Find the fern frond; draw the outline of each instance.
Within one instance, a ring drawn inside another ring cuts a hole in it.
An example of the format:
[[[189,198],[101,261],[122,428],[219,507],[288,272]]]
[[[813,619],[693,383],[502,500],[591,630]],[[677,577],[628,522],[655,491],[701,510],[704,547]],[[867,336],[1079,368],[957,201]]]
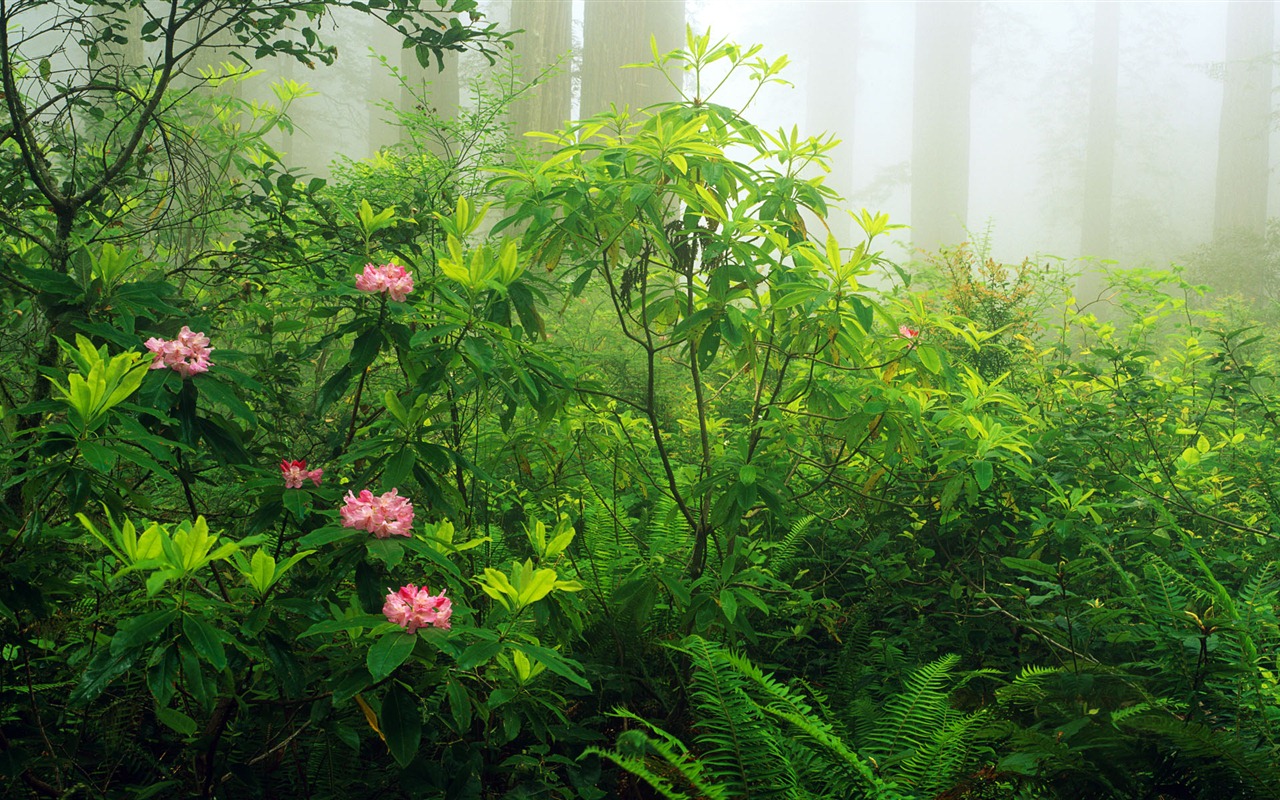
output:
[[[1153,712],[1132,717],[1124,722],[1126,728],[1165,738],[1175,749],[1179,756],[1192,758],[1199,761],[1195,772],[1216,772],[1220,774],[1217,790],[1224,796],[1240,797],[1244,796],[1271,797],[1280,796],[1280,754],[1275,747],[1254,747],[1230,732],[1214,729],[1202,724],[1179,719],[1165,713]]]
[[[668,800],[691,800],[688,795],[675,789],[669,781],[653,772],[646,761],[632,756],[627,756],[613,750],[609,750],[596,747],[588,747],[583,751],[583,755],[594,754],[609,760],[619,767],[647,782],[651,787]]]
[[[951,787],[965,773],[965,768],[975,760],[974,754],[979,734],[987,723],[989,714],[985,710],[967,715],[955,715],[921,747],[917,749],[897,765],[895,772],[904,782],[930,795]]]
[[[1044,699],[1049,694],[1042,684],[1047,678],[1061,674],[1063,669],[1055,667],[1044,667],[1036,665],[1026,665],[1008,685],[997,689],[995,693],[998,703],[1002,706],[1008,707],[1031,706]]]
[[[693,635],[676,648],[691,657],[694,668],[690,683],[690,696],[699,715],[693,726],[697,732],[695,740],[710,774],[736,798],[790,798],[798,792],[798,783],[795,773],[780,751],[775,732],[745,691],[742,676],[721,657],[719,647]]]
[[[790,566],[795,557],[799,546],[807,534],[810,527],[817,517],[810,514],[801,517],[793,522],[787,534],[782,540],[772,554],[771,562],[767,565],[774,575],[782,575]]]
[[[879,798],[890,800],[903,797],[895,785],[878,777],[863,758],[851,750],[830,724],[817,714],[804,696],[765,672],[745,657],[725,650],[715,654],[748,680],[753,698],[766,713],[787,723],[825,751],[819,763],[825,770],[814,776],[826,784],[826,796]],[[835,762],[829,756],[836,756]]]
[[[927,744],[929,735],[941,729],[948,722],[949,698],[944,688],[951,679],[951,672],[960,660],[955,654],[948,654],[913,671],[906,679],[903,691],[892,696],[882,709],[882,715],[866,733],[865,750],[876,754],[883,759],[898,758]]]

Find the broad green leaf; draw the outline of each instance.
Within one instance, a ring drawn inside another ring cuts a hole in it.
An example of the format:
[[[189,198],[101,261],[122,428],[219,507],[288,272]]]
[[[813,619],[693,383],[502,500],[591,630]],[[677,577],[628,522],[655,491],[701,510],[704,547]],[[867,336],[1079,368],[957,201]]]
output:
[[[161,723],[178,733],[188,737],[194,735],[197,729],[196,722],[190,717],[174,708],[159,707],[155,711],[156,717]]]
[[[130,618],[121,624],[111,640],[110,649],[114,656],[157,640],[178,615],[178,610],[174,608],[167,608]]]
[[[940,373],[942,367],[940,357],[933,346],[921,345],[915,349],[922,365],[930,372],[936,374]]]
[[[182,623],[183,632],[197,654],[217,671],[225,669],[227,665],[227,659],[221,639],[221,633],[211,625],[192,614],[183,616]]]
[[[517,606],[528,606],[543,598],[552,591],[555,585],[557,576],[555,570],[545,568],[536,570],[528,581],[521,586],[517,598]]]
[[[512,648],[523,652],[532,659],[543,665],[551,672],[564,678],[585,689],[590,690],[591,686],[581,674],[581,664],[564,656],[557,651],[548,648],[521,642],[510,642]]]
[[[719,596],[720,606],[726,620],[732,624],[736,620],[737,612],[737,600],[732,590],[727,588],[720,591]]]
[[[991,462],[985,461],[978,461],[973,463],[973,470],[976,481],[980,489],[984,491],[989,488],[993,480],[993,466]]]
[[[417,640],[416,635],[411,635],[402,630],[394,630],[384,635],[369,648],[366,661],[370,674],[375,682],[380,681],[396,670],[412,653]]]
[[[457,678],[451,676],[446,683],[446,692],[449,704],[450,712],[456,731],[459,735],[465,735],[470,729],[472,717],[472,707],[469,693]]]
[[[391,754],[400,767],[406,767],[416,755],[421,741],[422,725],[421,713],[417,699],[396,682],[383,699],[380,721],[381,731]]]
[[[468,670],[486,663],[504,647],[503,643],[492,641],[480,641],[470,645],[458,656],[457,663],[458,668],[462,670]]]

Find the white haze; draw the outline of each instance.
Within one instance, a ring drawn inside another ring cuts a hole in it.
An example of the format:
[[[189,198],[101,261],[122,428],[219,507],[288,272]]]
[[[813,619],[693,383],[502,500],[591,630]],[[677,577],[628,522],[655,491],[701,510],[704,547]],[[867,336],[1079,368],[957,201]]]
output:
[[[1000,260],[1050,254],[1072,259],[1079,256],[1084,148],[1088,119],[1093,3],[981,3],[973,43],[968,231]],[[1212,72],[1225,59],[1225,2],[1125,2],[1120,13],[1119,113],[1113,195],[1113,256],[1127,264],[1164,264],[1211,238],[1222,83]],[[710,27],[714,37],[765,45],[767,54],[787,53],[794,63],[785,75],[795,86],[766,88],[750,117],[766,129],[804,127],[813,107],[853,92],[853,125],[835,132],[853,152],[850,185],[837,187],[851,207],[887,211],[896,222],[909,224],[915,5],[908,2],[857,3],[858,30],[844,41],[830,27],[839,3],[802,0],[690,0],[687,19],[697,32]],[[344,22],[336,37],[342,53],[336,67],[311,72],[293,64],[285,73],[321,93],[295,106],[298,133],[278,143],[308,169],[321,173],[335,156],[366,157],[397,138],[377,100],[399,98],[396,86],[369,53],[370,48],[401,64],[397,38],[366,24]],[[817,75],[809,63],[817,41],[831,41],[833,33],[846,67]],[[1275,165],[1280,143],[1273,124],[1269,193],[1272,216],[1280,204]],[[510,17],[509,1],[482,4],[487,17],[504,24]],[[476,74],[488,66],[473,56],[464,59],[463,73]],[[739,100],[751,90],[745,82],[729,89]],[[576,37],[581,39],[581,2],[575,7]]]

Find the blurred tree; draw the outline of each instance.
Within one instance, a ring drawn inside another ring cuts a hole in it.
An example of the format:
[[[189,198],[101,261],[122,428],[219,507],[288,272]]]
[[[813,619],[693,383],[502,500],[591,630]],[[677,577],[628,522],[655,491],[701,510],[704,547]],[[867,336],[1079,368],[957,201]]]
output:
[[[846,198],[852,196],[854,174],[853,143],[855,117],[857,61],[859,50],[858,6],[853,3],[828,3],[806,2],[808,44],[811,48],[809,58],[809,82],[811,86],[836,85],[841,90],[822,94],[809,91],[806,115],[807,133],[813,135],[826,131],[843,141],[831,152],[830,173],[825,183]],[[834,217],[831,222],[843,240],[853,234],[852,220]]]
[[[915,76],[913,123],[911,224],[913,246],[927,250],[963,241],[966,237],[969,186],[970,90],[975,3],[967,2],[921,2],[916,5]]]
[[[683,45],[685,28],[685,0],[647,0],[620,2],[613,0],[584,0],[584,36],[580,115],[584,117],[608,110],[611,103],[620,106],[627,104],[636,109],[677,99],[680,94],[662,78],[662,74],[654,70],[622,70],[624,64],[652,61],[651,37],[656,40],[659,53],[664,53]]]
[[[1108,258],[1111,245],[1111,216],[1114,173],[1115,147],[1117,135],[1117,97],[1119,50],[1119,4],[1098,0],[1094,3],[1095,15],[1090,90],[1090,113],[1085,165],[1081,249],[1083,255],[1101,258]]]
[[[1269,138],[1271,125],[1274,28],[1274,3],[1234,0],[1227,5],[1227,44],[1223,77],[1225,82],[1220,121],[1218,169],[1214,229],[1216,237],[1235,231],[1244,231],[1260,237],[1265,233],[1268,198],[1269,166]]]
[[[39,370],[56,364],[59,355],[55,334],[71,339],[65,324],[82,312],[89,293],[79,290],[79,283],[89,284],[89,247],[126,231],[141,236],[192,217],[173,199],[183,189],[171,178],[174,170],[192,160],[191,142],[176,117],[179,98],[214,78],[207,67],[222,61],[248,62],[275,56],[291,58],[308,67],[333,63],[338,53],[320,34],[324,23],[340,8],[359,12],[392,30],[421,64],[443,65],[444,53],[472,48],[488,53],[505,38],[475,13],[475,0],[383,0],[378,6],[334,0],[300,4],[294,0],[259,0],[253,3],[201,0],[100,0],[88,5],[58,0],[0,2],[0,140],[6,154],[0,165],[0,227],[41,254],[36,268],[9,278],[5,289],[35,300],[42,313],[31,322],[30,349],[37,354],[25,401],[38,402],[49,396],[49,383]],[[35,415],[25,415],[21,426],[34,424]]]
[[[443,68],[438,70],[420,64],[412,51],[406,50],[401,53],[400,68],[403,80],[400,92],[401,108],[412,108],[419,104],[419,98],[429,98],[430,111],[440,119],[452,119],[457,115],[460,105],[461,82],[458,67],[458,53],[446,53],[443,58]],[[400,133],[401,144],[408,144],[412,139],[402,126]]]
[[[569,59],[565,58],[557,67],[553,67],[572,47],[572,0],[512,0],[512,27],[524,31],[514,39],[514,50],[520,58],[524,81],[534,80],[547,68],[557,69],[558,73],[545,79],[531,96],[527,95],[512,107],[513,133],[518,136],[530,131],[553,131],[563,125],[571,117],[572,85]]]

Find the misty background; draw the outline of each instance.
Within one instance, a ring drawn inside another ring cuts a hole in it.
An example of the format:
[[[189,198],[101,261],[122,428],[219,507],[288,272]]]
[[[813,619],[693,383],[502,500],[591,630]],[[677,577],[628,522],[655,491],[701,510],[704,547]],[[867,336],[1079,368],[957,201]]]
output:
[[[1239,235],[1262,241],[1268,219],[1277,216],[1276,158],[1280,143],[1275,105],[1276,21],[1274,2],[883,2],[719,0],[496,0],[480,3],[483,14],[506,29],[525,29],[513,37],[516,70],[529,78],[558,63],[559,73],[523,95],[507,120],[514,132],[552,129],[570,117],[606,110],[608,101],[641,106],[673,98],[672,90],[647,70],[620,70],[619,64],[650,59],[650,33],[663,51],[682,45],[685,26],[743,44],[762,43],[765,56],[789,55],[788,86],[763,89],[747,116],[765,130],[798,128],[803,136],[828,131],[841,140],[826,182],[846,198],[845,206],[883,211],[912,230],[899,232],[894,257],[967,240],[999,260],[1045,258],[1113,260],[1124,266],[1161,266],[1186,260],[1217,237]],[[295,133],[276,142],[292,165],[323,175],[336,157],[365,158],[402,141],[389,105],[420,105],[424,94],[438,113],[448,116],[475,103],[471,83],[503,76],[505,68],[470,53],[445,64],[445,71],[423,70],[393,36],[361,19],[333,19],[340,55],[334,67],[309,70],[284,59],[263,65],[266,72],[255,90],[270,98],[267,81],[283,77],[306,83],[315,93],[292,106]],[[727,97],[744,102],[755,87],[745,80]]]

